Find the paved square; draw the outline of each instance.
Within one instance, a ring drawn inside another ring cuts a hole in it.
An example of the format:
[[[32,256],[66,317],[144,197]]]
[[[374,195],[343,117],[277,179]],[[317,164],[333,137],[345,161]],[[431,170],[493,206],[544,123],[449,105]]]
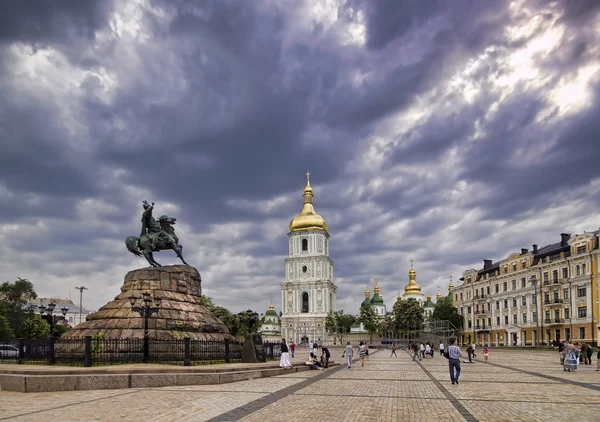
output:
[[[141,421],[154,420],[159,422],[184,421],[264,421],[308,418],[312,421],[412,421],[435,420],[462,421],[524,421],[557,420],[575,418],[579,420],[598,420],[600,412],[600,372],[595,371],[596,365],[582,366],[575,372],[564,372],[558,362],[558,352],[514,349],[510,350],[491,349],[489,363],[484,363],[478,357],[473,364],[463,363],[460,385],[450,385],[447,360],[440,356],[414,363],[405,352],[399,351],[397,358],[390,358],[387,350],[372,354],[363,368],[356,362],[350,370],[343,366],[321,371],[310,371],[228,384],[118,390],[81,391],[58,393],[23,393],[0,392],[0,421],[25,421],[30,422],[56,420],[69,422],[106,421]]]

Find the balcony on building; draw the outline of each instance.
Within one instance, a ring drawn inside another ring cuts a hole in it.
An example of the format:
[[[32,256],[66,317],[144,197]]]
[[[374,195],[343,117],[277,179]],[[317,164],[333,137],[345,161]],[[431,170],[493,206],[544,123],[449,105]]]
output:
[[[544,319],[544,323],[546,324],[550,324],[551,323],[551,319]]]
[[[560,318],[555,318],[554,321],[554,323],[564,323],[564,319]]]

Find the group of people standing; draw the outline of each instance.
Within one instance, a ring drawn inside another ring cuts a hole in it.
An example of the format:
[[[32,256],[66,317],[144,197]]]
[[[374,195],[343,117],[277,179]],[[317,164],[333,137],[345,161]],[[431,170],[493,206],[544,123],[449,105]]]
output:
[[[576,342],[572,343],[568,341],[558,343],[558,346],[560,361],[564,371],[576,371],[580,364],[587,365],[591,365],[591,362],[593,354],[593,346],[584,342]],[[597,366],[596,371],[600,371],[600,348],[598,348],[597,359]]]

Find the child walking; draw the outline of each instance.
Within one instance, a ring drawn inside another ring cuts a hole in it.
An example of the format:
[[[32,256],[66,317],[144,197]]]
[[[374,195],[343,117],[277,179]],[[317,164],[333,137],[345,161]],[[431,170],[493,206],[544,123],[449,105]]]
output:
[[[484,346],[483,351],[484,360],[487,361],[488,359],[489,352],[487,346]]]

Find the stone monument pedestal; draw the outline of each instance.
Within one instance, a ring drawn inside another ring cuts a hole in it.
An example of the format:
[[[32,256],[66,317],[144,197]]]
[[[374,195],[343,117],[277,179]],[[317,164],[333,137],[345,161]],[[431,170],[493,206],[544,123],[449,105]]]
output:
[[[216,340],[233,339],[226,326],[218,319],[202,304],[201,293],[201,278],[199,272],[193,267],[182,265],[173,266],[151,267],[131,271],[126,275],[120,294],[112,301],[101,307],[98,311],[87,316],[86,321],[78,325],[62,336],[66,338],[81,338],[102,333],[105,338],[140,339],[144,337],[144,319],[131,309],[130,296],[136,296],[139,300],[144,292],[149,292],[152,297],[160,297],[162,302],[158,312],[149,318],[149,339],[181,339],[187,337],[198,340]]]

